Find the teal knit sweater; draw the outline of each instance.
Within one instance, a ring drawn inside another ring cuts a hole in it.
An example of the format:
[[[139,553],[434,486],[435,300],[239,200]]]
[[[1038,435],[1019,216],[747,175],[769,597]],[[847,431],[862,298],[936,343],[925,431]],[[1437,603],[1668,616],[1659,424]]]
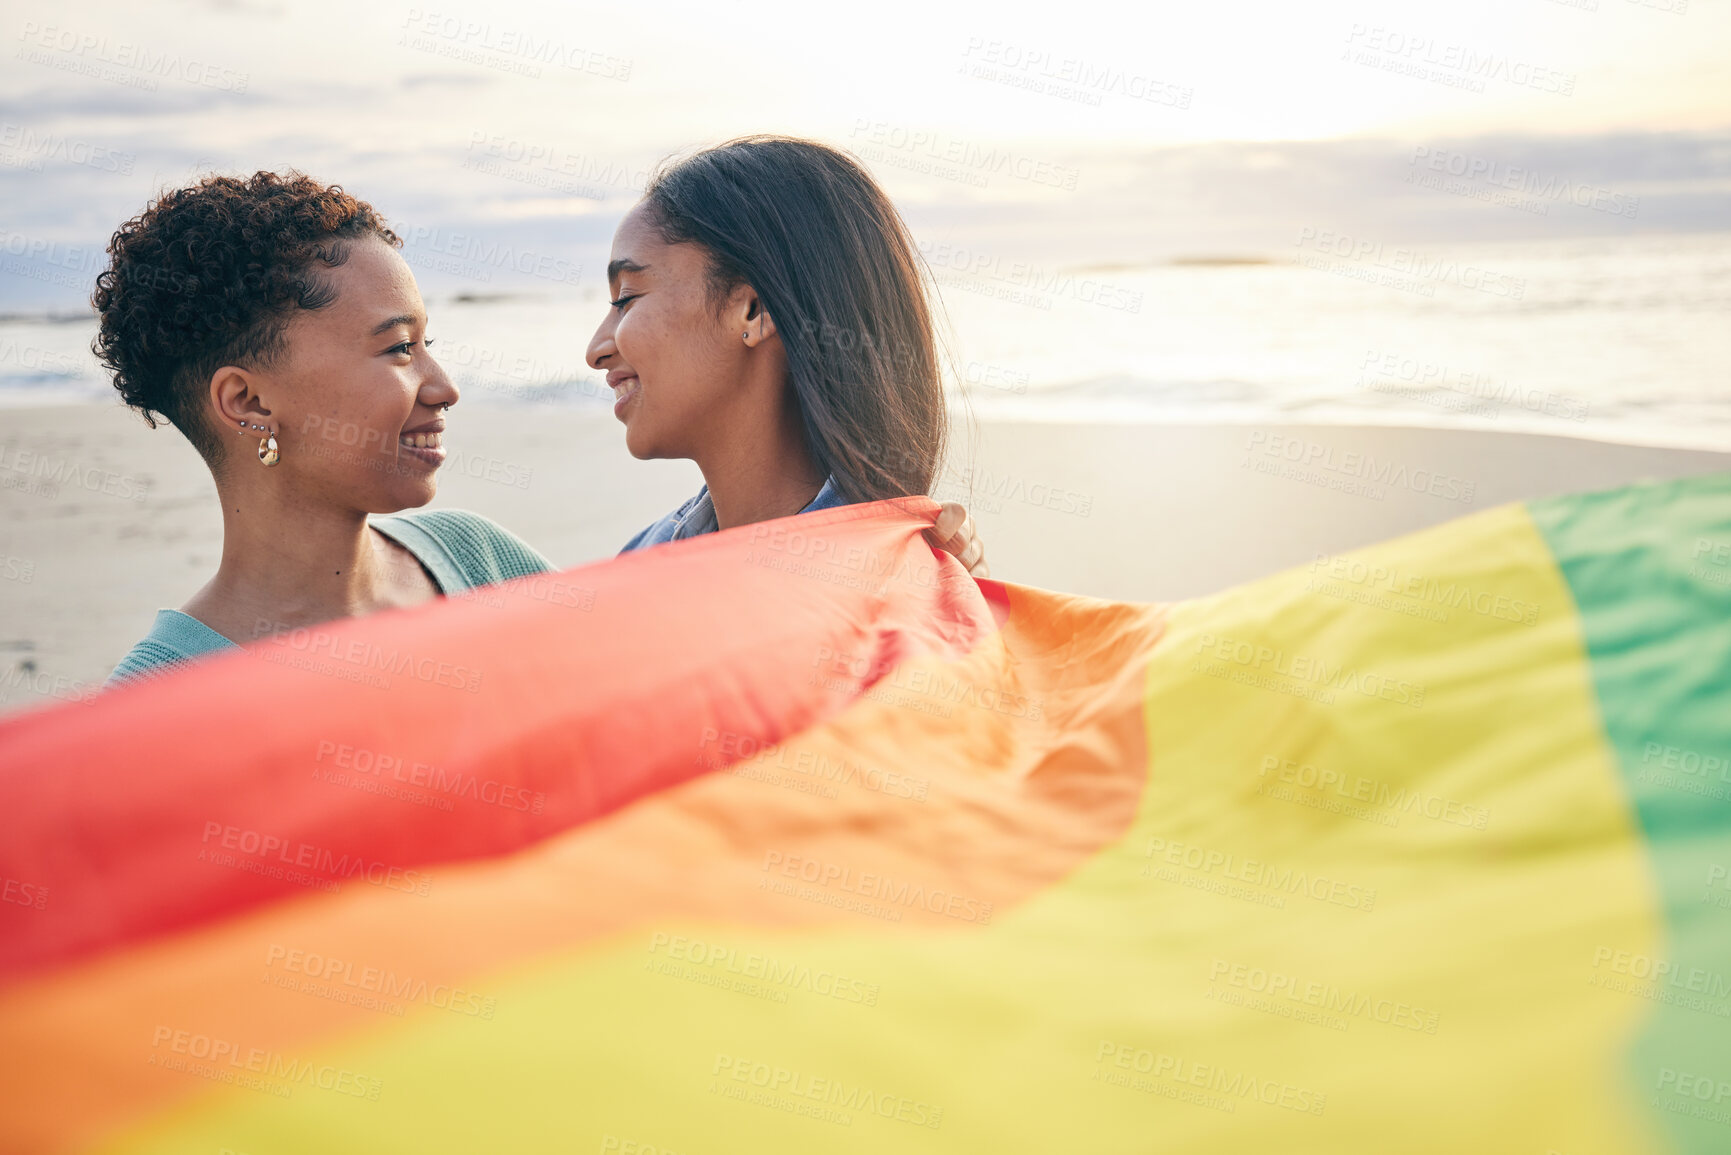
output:
[[[532,547],[487,518],[462,510],[436,510],[371,517],[368,524],[413,553],[430,574],[445,595],[550,570],[555,567]],[[149,633],[126,654],[110,676],[110,685],[131,678],[169,672],[207,654],[235,647],[236,643],[179,610],[160,609]]]

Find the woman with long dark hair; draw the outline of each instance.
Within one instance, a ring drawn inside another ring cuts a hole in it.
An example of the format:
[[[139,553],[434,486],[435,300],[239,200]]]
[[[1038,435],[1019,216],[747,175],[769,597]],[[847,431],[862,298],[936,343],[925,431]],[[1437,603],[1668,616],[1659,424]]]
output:
[[[909,231],[885,194],[853,158],[813,141],[756,135],[706,149],[662,169],[616,231],[608,273],[613,302],[588,347],[588,364],[607,375],[630,450],[638,458],[690,458],[698,464],[706,484],[692,500],[635,536],[628,550],[758,521],[841,505],[930,492],[941,464],[948,423],[931,313]],[[978,576],[986,574],[982,547],[962,506],[948,505],[933,535],[942,544],[968,538],[958,558]]]

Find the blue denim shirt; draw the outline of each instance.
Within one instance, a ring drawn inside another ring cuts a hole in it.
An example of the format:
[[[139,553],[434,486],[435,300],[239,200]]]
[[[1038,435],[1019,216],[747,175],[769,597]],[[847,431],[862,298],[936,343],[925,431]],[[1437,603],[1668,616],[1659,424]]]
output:
[[[697,495],[666,516],[647,527],[628,542],[620,552],[628,552],[668,542],[715,532],[719,527],[706,484]],[[832,476],[827,478],[817,495],[800,513],[807,513],[850,504],[836,485]]]

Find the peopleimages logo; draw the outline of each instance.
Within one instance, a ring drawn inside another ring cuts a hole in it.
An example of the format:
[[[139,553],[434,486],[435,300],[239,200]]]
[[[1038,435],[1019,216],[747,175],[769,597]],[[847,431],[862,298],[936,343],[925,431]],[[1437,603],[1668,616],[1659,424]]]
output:
[[[48,898],[48,889],[42,885],[6,877],[0,880],[0,901],[39,910],[46,909]]]
[[[918,907],[932,913],[986,925],[991,919],[994,904],[944,890],[868,871],[855,871],[852,867],[776,850],[768,850],[761,869],[825,889],[856,895],[888,906],[899,922],[899,908]]]
[[[1374,908],[1377,890],[1301,869],[1252,858],[1243,858],[1231,852],[1155,837],[1149,839],[1144,855],[1169,868],[1180,868],[1219,879],[1248,884],[1281,895],[1301,896],[1343,907],[1368,912]],[[1145,866],[1143,876],[1160,878],[1164,881],[1183,881],[1173,869],[1158,872]],[[1283,901],[1264,905],[1283,905]]]
[[[1306,474],[1335,481],[1331,487],[1342,488],[1347,482],[1362,487],[1380,500],[1387,489],[1404,490],[1470,505],[1476,499],[1476,483],[1471,480],[1355,451],[1337,451],[1333,446],[1290,435],[1254,430],[1248,435],[1243,466],[1252,466],[1262,463],[1289,466],[1302,476]]]
[[[1426,686],[1372,670],[1352,666],[1320,656],[1295,653],[1258,642],[1204,633],[1197,639],[1196,652],[1214,662],[1239,667],[1254,674],[1274,677],[1327,690],[1342,690],[1414,708],[1422,707],[1426,692]]]
[[[1686,967],[1672,960],[1617,949],[1607,946],[1598,946],[1594,952],[1592,965],[1595,970],[1605,968],[1612,974],[1645,981],[1718,1000],[1731,999],[1731,980],[1725,974],[1696,967]]]
[[[50,459],[27,448],[0,445],[0,481],[0,488],[31,488],[45,496],[54,497],[63,489],[77,489],[134,502],[143,502],[149,494],[149,482],[94,465],[84,464],[69,458]]]
[[[403,241],[405,257],[411,264],[431,262],[443,271],[461,273],[463,265],[478,266],[530,276],[556,283],[582,284],[583,266],[566,258],[483,238],[470,232],[392,222],[390,227]],[[491,279],[489,273],[480,279]]]
[[[1202,1102],[1197,1105],[1214,1106],[1232,1113],[1239,1101],[1253,1100],[1264,1105],[1320,1116],[1326,1107],[1326,1095],[1316,1090],[1227,1068],[1219,1064],[1199,1062],[1191,1057],[1161,1053],[1127,1044],[1102,1039],[1097,1048],[1093,1080],[1113,1082],[1136,1090],[1153,1091],[1152,1086],[1141,1086],[1125,1076],[1131,1073],[1204,1091],[1220,1097],[1218,1102]],[[1116,1079],[1110,1078],[1112,1067],[1123,1073]]]
[[[222,856],[219,851],[231,851],[273,865],[280,863],[288,867],[312,872],[322,878],[337,882],[358,877],[363,881],[389,889],[425,895],[429,894],[431,879],[425,872],[400,867],[284,837],[214,821],[206,821],[198,858],[216,865],[236,865],[233,854]]]
[[[1577,75],[1462,43],[1441,42],[1425,34],[1355,23],[1348,34],[1344,60],[1483,93],[1488,81],[1497,81],[1565,97],[1573,95]]]
[[[510,27],[469,19],[460,14],[410,7],[401,24],[400,45],[472,63],[511,66],[503,69],[534,78],[542,76],[540,65],[550,65],[574,73],[582,73],[602,79],[628,82],[634,61],[601,52],[528,29]]]
[[[1099,107],[1106,95],[1181,109],[1189,109],[1195,89],[1157,78],[1152,74],[1001,40],[972,36],[963,51],[963,73]]]
[[[912,556],[899,552],[887,554],[856,544],[846,536],[834,538],[787,529],[780,521],[754,525],[750,539],[753,549],[747,556],[747,561],[754,564],[768,564],[762,556],[766,553],[790,564],[770,566],[824,580],[825,572],[859,575],[869,583],[908,582],[921,587],[936,588],[940,583],[941,570],[929,557],[916,566]]]
[[[1129,290],[1088,276],[1078,277],[1071,273],[1049,269],[1023,260],[1006,260],[999,255],[948,243],[919,240],[917,246],[926,261],[937,273],[941,283],[953,283],[943,279],[942,274],[952,272],[977,281],[990,281],[1031,294],[1049,308],[1051,299],[1067,297],[1078,302],[1131,313],[1140,313],[1144,294],[1139,290]]]
[[[1324,768],[1271,754],[1263,757],[1258,772],[1258,794],[1274,782],[1322,795],[1331,795],[1343,801],[1363,803],[1367,807],[1395,813],[1417,813],[1437,822],[1482,830],[1486,828],[1490,814],[1489,809],[1420,790],[1330,768]],[[1304,801],[1304,795],[1295,795],[1293,800]]]
[[[920,802],[926,801],[930,780],[911,776],[809,748],[791,749],[786,745],[747,734],[704,726],[699,744],[699,761],[714,768],[730,767],[734,773],[750,778],[757,775],[740,772],[748,768],[785,770],[825,784],[852,785],[864,790]]]
[[[1434,397],[1447,407],[1458,398],[1460,408],[1476,403],[1475,412],[1494,417],[1499,410],[1521,409],[1530,413],[1556,417],[1579,422],[1589,419],[1590,405],[1579,398],[1535,388],[1520,386],[1478,370],[1451,367],[1445,362],[1371,348],[1363,355],[1358,382],[1378,391],[1395,393],[1421,400]]]
[[[1636,217],[1640,198],[1597,186],[1476,155],[1443,148],[1420,145],[1414,147],[1406,182],[1413,183],[1420,168],[1435,174],[1456,177],[1468,182],[1478,182],[1547,202],[1566,201],[1575,206],[1631,219]]]
[[[222,1082],[248,1086],[287,1097],[297,1084],[377,1102],[382,1090],[382,1080],[341,1067],[299,1060],[275,1051],[188,1030],[158,1024],[153,1033],[150,1065],[179,1070]],[[191,1066],[186,1060],[198,1060],[208,1065],[202,1068]]]
[[[492,1020],[496,1009],[496,998],[412,975],[400,975],[394,970],[378,967],[273,943],[267,950],[264,966],[332,988],[341,988],[352,994],[375,995],[385,999],[416,1003],[470,1017]],[[313,988],[307,991],[326,997],[342,991]]]
[[[1031,156],[1000,145],[988,145],[936,131],[916,129],[879,120],[856,118],[851,136],[856,139],[863,137],[867,148],[880,154],[866,158],[882,160],[893,165],[898,154],[902,154],[921,164],[919,171],[928,171],[935,165],[940,176],[946,165],[977,180],[978,185],[985,186],[990,176],[1003,176],[1071,191],[1076,188],[1078,169]]]
[[[812,665],[820,670],[811,681],[835,692],[918,709],[949,716],[948,707],[959,705],[1037,722],[1043,714],[1043,699],[993,685],[980,685],[964,677],[947,675],[943,670],[906,662],[891,663],[886,655],[879,653],[851,654],[820,645],[815,652]]]
[[[328,762],[333,769],[379,782],[401,783],[405,787],[420,789],[452,799],[470,800],[506,809],[537,814],[544,813],[546,801],[545,793],[456,770],[450,770],[419,761],[410,761],[401,756],[321,739],[315,755],[315,764]]]
[[[412,651],[387,648],[360,638],[345,638],[333,631],[317,627],[299,627],[282,631],[269,619],[256,619],[255,636],[273,641],[276,645],[249,647],[248,652],[264,661],[310,669],[385,688],[390,685],[384,674],[404,676],[439,686],[462,689],[472,693],[479,691],[482,671]]]
[[[1286,973],[1215,958],[1211,965],[1209,983],[1286,1000],[1349,1018],[1359,1018],[1400,1029],[1435,1035],[1440,1017],[1436,1010],[1419,1007],[1401,1000],[1388,998]]]
[[[59,161],[122,175],[131,174],[136,159],[135,154],[113,149],[59,133],[41,132],[28,126],[11,122],[0,122],[0,148],[11,149],[35,160]]]
[[[944,1108],[905,1096],[888,1093],[838,1079],[820,1077],[774,1064],[718,1052],[712,1070],[712,1091],[727,1087],[724,1080],[754,1088],[770,1096],[784,1096],[792,1113],[807,1114],[796,1108],[814,1104],[837,1111],[858,1113],[935,1129],[941,1127]],[[826,1120],[848,1125],[852,1118],[845,1116]],[[781,1103],[772,1100],[762,1105],[781,1107]]]
[[[182,55],[178,50],[160,50],[79,29],[25,22],[17,38],[26,44],[16,57],[74,73],[120,82],[149,91],[157,91],[156,77],[176,79],[188,84],[244,95],[251,75]],[[58,58],[46,54],[59,53]]]
[[[1461,609],[1491,619],[1530,626],[1536,623],[1539,610],[1537,603],[1453,579],[1443,580],[1404,570],[1397,566],[1365,562],[1354,558],[1330,555],[1318,552],[1311,564],[1309,572],[1319,576],[1305,587],[1339,596],[1339,590],[1331,590],[1331,585],[1357,587],[1364,590],[1387,593],[1443,609]],[[1436,620],[1447,621],[1446,613]]]
[[[656,931],[648,948],[651,956],[664,952],[668,958],[790,990],[799,990],[844,1002],[870,1007],[877,1006],[880,990],[879,985],[850,976],[716,943]]]
[[[1425,280],[1453,283],[1463,287],[1514,300],[1523,299],[1526,282],[1524,278],[1514,278],[1478,265],[1397,246],[1392,248],[1379,241],[1304,225],[1300,230],[1295,246],[1325,256],[1337,257],[1368,270],[1381,269]],[[1306,254],[1301,254],[1301,263],[1306,263]]]

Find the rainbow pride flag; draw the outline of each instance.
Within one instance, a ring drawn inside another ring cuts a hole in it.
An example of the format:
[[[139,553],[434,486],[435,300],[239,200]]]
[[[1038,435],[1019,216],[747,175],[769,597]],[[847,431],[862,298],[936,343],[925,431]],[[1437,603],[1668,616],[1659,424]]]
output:
[[[1177,606],[1119,604],[972,579],[921,539],[936,510],[928,501],[855,507],[743,528],[417,609],[290,634],[176,675],[0,725],[0,1148],[10,1152],[587,1152],[658,1155],[740,1152],[1719,1152],[1731,1144],[1731,476],[1512,506]]]

